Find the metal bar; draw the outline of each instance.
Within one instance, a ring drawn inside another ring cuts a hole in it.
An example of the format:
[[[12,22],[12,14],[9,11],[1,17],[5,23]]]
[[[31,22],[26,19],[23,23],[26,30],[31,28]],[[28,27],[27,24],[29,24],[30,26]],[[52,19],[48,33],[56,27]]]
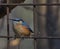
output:
[[[18,38],[25,38],[36,39],[60,39],[60,37],[15,37]],[[0,38],[16,38],[13,36],[0,36]]]
[[[26,4],[14,3],[7,3],[9,4],[5,3],[0,3],[0,5],[7,6],[17,5],[18,6],[35,6],[33,5],[38,6],[60,6],[60,3],[54,3],[50,4],[52,3],[40,4]]]
[[[21,45],[19,41],[18,48],[19,49],[20,49],[21,46],[19,45]]]
[[[36,8],[35,3],[36,5],[36,0],[33,0],[34,5],[33,6],[33,15],[34,27],[34,37],[38,37],[37,36],[38,29],[37,26],[38,26],[37,23],[37,17]],[[34,38],[34,49],[37,49],[37,42],[36,38]]]
[[[9,36],[9,11],[9,7],[7,6],[7,36]],[[7,49],[9,49],[9,37],[7,39]],[[9,3],[9,0],[7,0],[7,5]]]

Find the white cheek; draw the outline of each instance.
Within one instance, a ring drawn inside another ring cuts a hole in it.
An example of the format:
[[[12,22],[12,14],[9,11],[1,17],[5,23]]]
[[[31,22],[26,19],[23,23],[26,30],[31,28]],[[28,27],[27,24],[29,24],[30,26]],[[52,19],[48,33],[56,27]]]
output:
[[[18,24],[22,24],[22,21],[16,22],[17,21],[13,22],[14,26]]]
[[[20,24],[22,24],[22,21],[20,21]]]
[[[15,25],[19,22],[14,21],[13,24],[14,25]]]

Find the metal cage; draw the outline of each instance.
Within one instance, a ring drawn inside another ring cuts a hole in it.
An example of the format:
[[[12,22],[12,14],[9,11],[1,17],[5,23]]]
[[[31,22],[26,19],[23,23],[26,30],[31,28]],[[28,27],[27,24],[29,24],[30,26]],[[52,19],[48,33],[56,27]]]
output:
[[[7,12],[7,21],[8,19],[7,24],[7,33],[8,31],[7,36],[0,36],[0,38],[7,38],[7,42],[8,40],[7,45],[7,49],[9,49],[9,39],[12,38],[16,38],[13,36],[14,37],[10,36],[9,35],[10,31],[9,33],[9,6],[16,6],[14,5],[21,6],[33,6],[35,8],[33,8],[34,20],[33,18],[34,24],[34,30],[35,36],[33,37],[16,37],[19,38],[33,38],[34,40],[34,46],[35,48],[33,49],[37,49],[37,41],[38,43],[37,39],[60,39],[60,37],[49,37],[51,36],[47,37],[40,37],[39,35],[39,38],[37,34],[38,32],[38,26],[37,22],[40,23],[37,21],[40,21],[38,18],[36,11],[38,9],[35,7],[40,6],[60,6],[60,3],[55,4],[57,3],[53,4],[49,3],[43,4],[44,3],[40,4],[42,3],[37,4],[36,1],[37,0],[33,0],[33,4],[25,4],[13,3],[9,3],[9,0],[7,0],[7,3],[1,3],[0,5],[5,6],[6,6]]]

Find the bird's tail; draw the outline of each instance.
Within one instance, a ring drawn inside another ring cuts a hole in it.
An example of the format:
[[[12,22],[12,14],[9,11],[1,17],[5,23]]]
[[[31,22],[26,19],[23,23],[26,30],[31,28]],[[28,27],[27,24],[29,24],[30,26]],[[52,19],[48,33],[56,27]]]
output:
[[[21,43],[21,39],[19,38],[17,38],[15,39],[11,41],[10,41],[9,45],[12,46],[16,46],[20,44]]]

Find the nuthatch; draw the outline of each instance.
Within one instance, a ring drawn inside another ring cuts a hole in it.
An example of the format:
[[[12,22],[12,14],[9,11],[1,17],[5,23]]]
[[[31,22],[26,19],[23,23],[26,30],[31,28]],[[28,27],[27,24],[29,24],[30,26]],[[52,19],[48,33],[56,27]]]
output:
[[[12,20],[14,32],[15,32],[16,36],[31,36],[29,35],[33,34],[33,32],[29,26],[24,20],[20,18],[15,18],[17,19],[9,19]]]

